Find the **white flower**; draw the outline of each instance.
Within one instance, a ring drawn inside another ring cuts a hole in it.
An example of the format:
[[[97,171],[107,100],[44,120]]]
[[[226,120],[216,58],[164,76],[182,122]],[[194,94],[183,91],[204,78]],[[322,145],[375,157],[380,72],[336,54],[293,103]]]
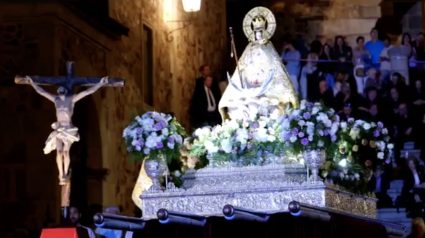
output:
[[[341,122],[340,127],[341,125],[341,129],[346,129],[347,127],[347,123],[345,122]]]
[[[248,139],[248,130],[246,129],[239,129],[236,131],[237,137],[236,135],[236,140],[242,144],[246,144]]]
[[[174,176],[178,177],[182,176],[181,175],[180,171],[175,171],[174,174]]]
[[[303,120],[300,120],[298,123],[299,126],[301,127],[305,125],[307,123]]]
[[[339,175],[342,180],[345,176],[343,172],[340,172]]]
[[[152,133],[148,136],[146,140],[145,145],[148,148],[155,148],[157,144],[158,141],[159,143],[159,138],[158,138],[156,133],[154,132]]]
[[[313,136],[311,134],[308,138],[308,139],[310,142],[313,141]]]
[[[291,136],[290,139],[291,142],[293,143],[297,141],[297,137],[295,136]]]
[[[273,110],[273,111],[270,115],[270,119],[275,120],[277,120],[279,118],[280,114],[279,110],[277,109]]]
[[[324,133],[323,130],[317,130],[317,133],[320,135],[318,136],[323,136]]]
[[[355,128],[351,129],[349,134],[352,139],[355,140],[359,137],[359,129]]]
[[[324,172],[326,173],[323,173],[323,177],[325,177],[325,179],[328,175],[328,172]]]
[[[223,140],[222,140],[220,144],[222,150],[226,153],[231,153],[232,151],[232,142],[231,138],[227,138]]]
[[[265,128],[267,124],[267,122],[263,120],[259,121],[258,122],[260,128]]]
[[[318,113],[319,112],[319,108],[315,106],[315,107],[312,108],[312,115],[314,115]]]
[[[358,145],[353,145],[352,150],[352,151],[357,152],[359,149]]]
[[[388,149],[391,150],[395,147],[394,146],[392,143],[389,143],[387,146]]]
[[[384,135],[388,134],[388,132],[387,128],[383,128],[382,131],[383,136]]]
[[[212,154],[213,153],[217,153],[219,148],[216,146],[210,141],[205,141],[204,144],[205,147],[208,152],[208,153]]]
[[[169,132],[168,128],[163,128],[161,132],[162,135],[167,136],[169,135]]]
[[[342,159],[339,163],[340,166],[342,167],[346,167],[347,163],[347,160],[346,159]],[[343,172],[342,174],[344,174]]]
[[[268,137],[267,130],[266,128],[258,128],[256,132],[254,132],[253,136],[255,140],[259,141],[260,142],[266,142],[268,141]]]
[[[378,152],[377,157],[379,159],[384,159],[384,153],[382,152]]]
[[[363,127],[365,130],[369,130],[371,127],[372,126],[368,123],[364,123],[363,126]]]
[[[328,127],[328,128],[332,126],[332,121],[328,119],[328,120],[324,122],[326,127]]]
[[[318,142],[318,147],[323,147],[324,145],[324,141],[320,140]]]
[[[269,143],[270,142],[274,142],[276,140],[276,136],[272,135],[269,135],[268,138]]]
[[[371,123],[371,127],[374,128],[376,127],[376,123],[372,122]]]
[[[320,121],[324,122],[325,124],[329,119],[329,118],[327,114],[320,112],[318,116],[317,115],[317,120]]]

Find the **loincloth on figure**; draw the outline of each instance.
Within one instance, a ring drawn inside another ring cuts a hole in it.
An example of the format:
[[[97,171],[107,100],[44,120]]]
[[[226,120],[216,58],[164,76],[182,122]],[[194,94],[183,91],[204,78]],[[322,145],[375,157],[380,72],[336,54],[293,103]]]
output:
[[[80,140],[80,137],[78,133],[78,128],[73,126],[61,126],[57,123],[52,123],[52,127],[55,131],[51,132],[45,144],[44,153],[48,154],[52,151],[57,149],[57,141],[58,139],[65,143],[71,144]]]

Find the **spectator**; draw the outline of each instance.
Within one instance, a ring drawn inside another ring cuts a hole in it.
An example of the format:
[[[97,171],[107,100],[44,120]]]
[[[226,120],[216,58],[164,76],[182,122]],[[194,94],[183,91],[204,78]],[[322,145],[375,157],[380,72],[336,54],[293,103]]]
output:
[[[409,57],[409,78],[413,79],[416,78],[416,66],[417,68],[416,59],[416,51],[414,47],[412,45],[412,39],[410,34],[408,33],[404,33],[402,39],[401,45],[402,45],[408,48],[410,53],[408,57]]]
[[[424,36],[422,32],[418,33],[415,39],[415,41],[413,47],[415,48],[416,54],[416,59],[419,61],[425,61],[425,57],[424,40]],[[423,68],[423,63],[422,66]]]
[[[407,84],[406,86],[405,80],[400,73],[396,72],[392,74],[390,78],[390,82],[388,83],[387,88],[392,89],[390,88],[396,87],[398,91],[399,93],[400,91],[400,95],[404,95],[405,96],[409,94]]]
[[[323,48],[322,53],[319,58],[319,59],[323,61],[328,61],[319,63],[322,64],[324,69],[330,74],[334,75],[334,62],[331,61],[335,60],[334,55],[334,53],[332,47],[328,44],[327,43],[323,45]]]
[[[415,192],[415,188],[422,188],[425,181],[422,165],[421,167],[415,157],[410,157],[406,159],[407,167],[404,173],[404,181],[401,196],[405,200],[407,205],[406,212],[408,217],[416,216],[418,211],[417,210],[417,205],[416,203],[420,200],[419,196]]]
[[[393,87],[390,92],[390,99],[389,99],[387,104],[388,108],[388,113],[387,111],[388,116],[393,118],[397,115],[399,114],[399,106],[401,103],[401,102],[397,88]]]
[[[313,75],[317,68],[317,60],[319,59],[319,55],[321,55],[322,45],[321,41],[316,40],[311,43],[310,52],[307,57],[307,61],[306,65],[302,68],[300,82],[300,95],[302,99],[310,99],[315,98],[318,83],[317,76]]]
[[[413,128],[412,123],[412,118],[408,115],[407,106],[405,103],[400,103],[398,111],[398,115],[396,114],[395,120],[395,124],[397,132],[395,138],[395,149],[396,156],[398,155],[406,142],[410,141],[414,141],[413,135],[412,132]]]
[[[213,80],[211,76],[207,76],[204,80],[204,84],[203,87],[198,87],[196,88],[192,98],[190,112],[191,116],[192,126],[195,129],[207,125],[214,126],[221,123],[221,118],[218,109],[217,105],[220,100],[220,94],[217,90],[213,90]]]
[[[376,88],[379,92],[380,91],[382,87],[382,83],[377,76],[377,70],[374,68],[370,68],[367,72],[367,77],[365,81],[365,89],[372,87]],[[364,95],[366,95],[366,89],[364,92]]]
[[[293,85],[298,95],[299,93],[299,85],[298,81],[301,65],[301,55],[299,51],[295,49],[293,44],[291,40],[286,40],[284,44],[283,52],[281,56],[281,57],[283,61],[286,66],[286,69],[289,75]]]
[[[415,50],[416,54],[416,60],[420,62],[416,62],[417,65],[416,70],[416,78],[418,78],[423,79],[425,76],[424,68],[425,64],[424,65],[425,57],[424,38],[424,36],[422,32],[418,33],[415,39],[415,41],[413,46]]]
[[[388,81],[390,77],[392,69],[392,66],[389,58],[388,51],[390,49],[394,46],[390,44],[391,42],[390,38],[387,36],[386,35],[383,42],[385,46],[385,47],[382,51],[380,56],[380,60],[381,64],[380,63],[381,78],[381,82],[382,80],[385,84],[389,82]]]
[[[413,115],[412,115],[415,119],[415,125],[421,121],[422,119],[422,115],[424,115],[425,111],[425,92],[423,87],[422,80],[418,79],[415,82],[411,95],[413,104]]]
[[[412,220],[411,231],[409,235],[405,238],[425,238],[425,226],[424,222],[422,218],[416,218]]]
[[[379,102],[377,89],[373,87],[370,87],[365,90],[365,97],[359,108],[359,110],[366,111],[364,112],[369,112],[370,107],[374,104],[378,104]]]
[[[353,109],[351,105],[352,104],[345,104],[341,113],[339,113],[340,120],[343,121],[348,121],[349,118],[356,118],[356,117],[353,113]]]
[[[336,72],[344,71],[349,72],[351,72],[352,68],[351,64],[352,60],[352,49],[348,46],[346,44],[343,37],[341,36],[337,36],[335,37],[334,50],[334,55],[335,59],[339,60],[341,62],[336,64]]]
[[[353,64],[356,65],[362,65],[366,67],[367,67],[370,65],[371,57],[370,52],[365,49],[364,40],[365,42],[364,37],[361,36],[357,38],[356,43],[357,41],[357,46],[354,50],[353,55]]]
[[[344,105],[349,104],[354,108],[357,108],[356,101],[357,103],[358,99],[356,96],[356,94],[352,94],[351,92],[350,85],[348,82],[343,82],[342,85],[340,93],[339,91],[335,98],[335,108],[334,108],[337,113],[341,113],[343,109]]]
[[[326,80],[322,78],[319,82],[319,92],[318,92],[316,100],[313,101],[322,101],[325,106],[330,108],[334,108],[334,96],[332,90],[328,85],[327,81]]]
[[[383,122],[383,121],[379,113],[379,108],[377,104],[372,104],[367,112],[362,115],[364,115],[363,117],[365,121],[371,122],[375,122],[375,123],[379,122]]]
[[[380,67],[380,56],[382,51],[385,47],[384,43],[380,40],[378,38],[378,31],[376,28],[372,28],[371,33],[370,31],[371,38],[372,39],[365,44],[365,48],[371,55],[372,65],[375,69],[379,69]]]
[[[391,207],[393,206],[391,197],[387,194],[387,191],[390,187],[390,181],[387,176],[385,172],[380,168],[376,168],[368,184],[369,190],[370,191],[374,193],[375,193],[376,197],[378,200],[377,204],[377,208],[384,208]]]

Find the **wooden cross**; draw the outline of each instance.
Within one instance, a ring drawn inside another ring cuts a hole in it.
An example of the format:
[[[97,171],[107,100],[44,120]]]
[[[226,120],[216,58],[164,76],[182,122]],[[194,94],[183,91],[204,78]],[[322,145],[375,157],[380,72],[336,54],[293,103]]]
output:
[[[51,86],[53,85],[66,87],[69,93],[72,93],[75,86],[93,86],[100,82],[101,78],[95,77],[75,77],[74,61],[66,61],[67,76],[50,76],[52,77],[46,76],[30,76],[34,83],[41,85]],[[107,86],[112,87],[123,87],[126,79],[120,78],[110,78],[109,76]],[[30,84],[26,77],[22,76],[15,76],[15,84]]]
[[[64,87],[67,89],[68,95],[72,95],[75,86],[94,86],[99,83],[100,83],[102,78],[92,77],[75,77],[74,61],[66,62],[67,76],[50,77],[42,76],[29,76],[35,84],[49,86],[54,85]],[[71,181],[70,179],[72,171],[73,170],[69,169],[69,173],[65,185],[61,186],[61,208],[62,212],[61,217],[63,219],[69,218],[70,197],[71,189]],[[121,78],[108,78],[108,83],[103,86],[116,87],[123,87],[124,85],[125,79]],[[15,76],[15,84],[31,84],[27,77]]]

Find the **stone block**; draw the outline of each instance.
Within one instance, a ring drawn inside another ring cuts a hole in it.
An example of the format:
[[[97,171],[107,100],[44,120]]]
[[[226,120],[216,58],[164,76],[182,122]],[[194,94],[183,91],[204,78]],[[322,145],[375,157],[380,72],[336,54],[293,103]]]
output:
[[[337,19],[333,20],[327,20],[322,23],[318,23],[323,25],[323,34],[326,35],[341,35],[339,34],[348,35],[352,35],[356,34],[361,35],[367,33],[369,33],[371,29],[375,26],[377,19]]]
[[[376,18],[376,19],[381,17],[381,8],[378,6],[364,6],[360,7],[360,18]]]

